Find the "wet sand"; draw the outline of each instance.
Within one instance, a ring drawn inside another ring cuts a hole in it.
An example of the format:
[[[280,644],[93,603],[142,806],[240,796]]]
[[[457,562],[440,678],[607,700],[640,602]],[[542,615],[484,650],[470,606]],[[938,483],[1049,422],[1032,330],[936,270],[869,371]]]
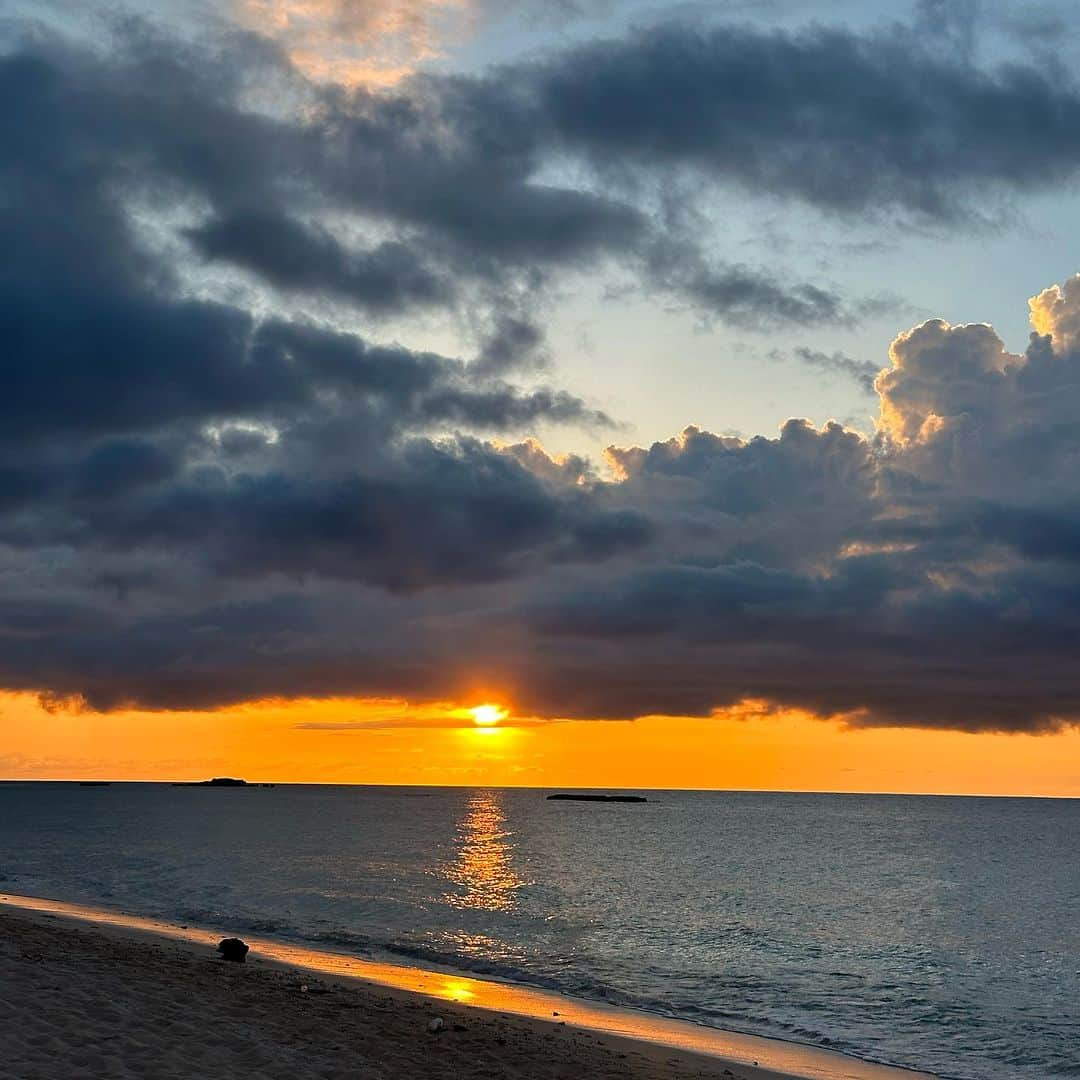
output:
[[[840,1055],[706,1029],[498,983],[320,953],[251,938],[252,951],[245,965],[223,963],[214,952],[217,934],[43,900],[3,896],[0,909],[0,1075],[28,1080],[162,1078],[315,1078],[349,1080],[407,1077],[473,1080],[578,1080],[659,1080],[663,1077],[693,1080],[917,1080],[918,1074],[868,1065]],[[444,1022],[439,1032],[427,1029],[436,1016]]]

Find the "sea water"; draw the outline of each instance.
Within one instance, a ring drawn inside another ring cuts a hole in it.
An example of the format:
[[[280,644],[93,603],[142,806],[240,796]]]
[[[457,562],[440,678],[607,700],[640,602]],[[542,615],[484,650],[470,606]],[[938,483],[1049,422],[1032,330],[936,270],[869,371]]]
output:
[[[123,784],[94,788],[65,784],[0,784],[0,890],[102,905],[172,921],[323,945],[330,949],[502,978],[732,1029],[822,1046],[959,1080],[1051,1080],[1080,1076],[1080,801],[1057,800],[658,791],[644,804],[551,802],[538,790],[292,786],[222,789]]]

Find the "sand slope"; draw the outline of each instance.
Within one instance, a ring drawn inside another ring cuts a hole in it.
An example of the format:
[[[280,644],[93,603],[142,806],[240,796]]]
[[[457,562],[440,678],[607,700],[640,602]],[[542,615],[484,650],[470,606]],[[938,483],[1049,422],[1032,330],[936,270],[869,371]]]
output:
[[[708,1059],[532,1020],[509,1018],[400,993],[343,985],[252,961],[243,966],[222,964],[208,949],[162,940],[124,938],[74,926],[46,916],[9,915],[0,913],[0,1076],[21,1080],[243,1078],[347,1080],[403,1078],[461,1080],[583,1080],[658,1080],[662,1077],[752,1080],[768,1075],[757,1069],[733,1069]],[[428,1033],[427,1022],[438,1014],[447,1024],[440,1034]]]

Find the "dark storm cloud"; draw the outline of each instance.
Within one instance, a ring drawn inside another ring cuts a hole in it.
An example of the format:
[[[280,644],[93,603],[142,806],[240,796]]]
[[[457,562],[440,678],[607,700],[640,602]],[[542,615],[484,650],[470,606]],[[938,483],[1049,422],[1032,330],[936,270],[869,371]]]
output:
[[[496,451],[478,442],[439,447],[422,440],[379,463],[377,475],[330,482],[311,476],[194,474],[185,487],[136,472],[136,487],[110,505],[87,501],[82,529],[100,546],[128,553],[132,574],[148,553],[166,551],[197,587],[172,592],[146,573],[123,602],[101,603],[102,574],[83,581],[77,566],[42,599],[30,573],[2,615],[6,682],[83,696],[100,708],[133,700],[152,705],[205,704],[266,694],[469,694],[470,673],[504,689],[519,710],[543,716],[622,717],[652,713],[704,714],[749,699],[847,717],[849,723],[1014,731],[1053,730],[1080,715],[1074,659],[1080,643],[1080,576],[1076,551],[1076,434],[1044,423],[1080,406],[1080,354],[1036,337],[1025,356],[1007,354],[988,329],[930,322],[898,338],[882,392],[882,432],[874,443],[842,428],[789,421],[776,439],[740,440],[691,429],[666,443],[610,450],[623,481],[599,484],[581,459],[552,460],[533,442]],[[1062,336],[1080,310],[1080,284],[1040,305]],[[209,586],[236,595],[228,606],[201,600]],[[1027,456],[1010,471],[997,462],[1021,448]],[[15,548],[5,580],[21,584]],[[981,403],[977,438],[971,424],[971,403]]]
[[[0,61],[0,79],[25,104],[24,121],[0,150],[0,237],[15,256],[0,266],[0,364],[5,392],[0,401],[4,469],[0,473],[0,540],[22,550],[57,544],[80,552],[173,550],[226,576],[322,575],[404,589],[503,577],[520,562],[595,560],[642,543],[649,533],[638,517],[548,490],[514,460],[468,438],[435,443],[423,433],[456,428],[493,432],[520,430],[542,422],[610,425],[608,418],[561,389],[515,387],[489,373],[477,381],[463,361],[381,344],[313,323],[261,317],[230,303],[184,298],[171,265],[142,236],[127,206],[179,182],[221,204],[276,194],[271,158],[278,149],[303,151],[301,134],[253,116],[204,93],[200,80],[174,62],[168,96],[156,80],[144,95],[132,69],[118,73],[59,50],[48,56]],[[271,215],[237,211],[221,228],[197,233],[204,252],[244,261],[286,284],[318,292],[356,291],[375,307],[434,295],[406,249],[384,243],[369,261],[340,261],[332,238]]]
[[[1050,508],[1020,508],[990,504],[978,507],[973,516],[972,528],[983,535],[1011,546],[1027,559],[1058,561],[1069,563],[1080,563],[1080,504]]]
[[[37,41],[31,54],[6,57],[0,78],[23,106],[7,146],[25,171],[70,178],[70,161],[79,160],[79,187],[96,193],[109,186],[210,204],[211,212],[179,232],[202,257],[239,266],[283,291],[329,294],[379,314],[459,300],[464,280],[503,281],[614,256],[635,264],[652,286],[679,294],[709,314],[743,324],[839,322],[853,315],[830,289],[706,257],[692,229],[664,224],[634,199],[643,179],[686,168],[725,184],[802,200],[833,211],[861,214],[897,206],[941,217],[957,215],[973,193],[1054,185],[1076,172],[1080,96],[1058,76],[1029,66],[984,70],[928,45],[934,35],[915,29],[860,36],[839,29],[783,33],[740,27],[701,29],[673,24],[568,51],[542,63],[504,67],[485,77],[414,78],[392,94],[303,90],[311,99],[303,121],[254,111],[244,98],[252,78],[289,79],[273,49],[240,34],[223,44],[230,61],[142,33],[129,39],[109,60]],[[537,179],[545,164],[566,153],[583,155],[598,171],[595,191]],[[367,215],[399,234],[388,241],[349,237],[317,220],[329,211]]]
[[[785,282],[763,271],[706,262],[688,233],[669,233],[626,192],[604,193],[539,181],[536,174],[559,148],[560,137],[533,85],[536,72],[507,70],[498,80],[417,78],[395,95],[304,90],[312,98],[304,121],[256,113],[244,102],[245,74],[288,80],[274,54],[242,38],[229,44],[240,56],[231,72],[194,50],[145,36],[126,42],[109,63],[58,45],[35,44],[33,51],[4,58],[0,80],[23,102],[18,129],[7,150],[24,174],[50,172],[61,185],[77,161],[79,186],[93,198],[133,197],[213,208],[197,223],[178,230],[198,257],[241,268],[281,291],[331,296],[377,315],[461,301],[465,282],[533,289],[557,268],[577,269],[614,256],[627,261],[653,286],[678,293],[715,317],[760,324],[829,322],[844,317],[841,299],[819,285]],[[368,241],[318,222],[329,213],[355,215],[398,233],[392,240]],[[113,231],[129,228],[120,214]]]
[[[227,578],[259,578],[277,572],[297,578],[308,576],[359,581],[398,591],[493,580],[516,575],[549,561],[596,561],[641,547],[652,535],[647,520],[637,513],[604,509],[598,502],[550,492],[510,457],[472,440],[444,446],[420,439],[342,475],[313,475],[300,471],[227,474],[219,469],[194,469],[172,483],[144,489],[137,497],[117,490],[110,499],[68,503],[69,518],[56,538],[77,545],[83,534],[115,550],[157,549],[193,552]],[[44,525],[34,540],[50,538]]]
[[[533,75],[543,113],[558,136],[615,175],[630,162],[644,170],[683,165],[747,189],[793,197],[830,211],[863,213],[898,207],[941,218],[964,216],[966,198],[990,186],[1004,191],[1052,186],[1075,175],[1080,162],[1080,94],[1058,72],[1016,65],[986,71],[934,46],[935,35],[897,27],[887,33],[864,35],[819,27],[791,34],[728,26],[712,29],[678,25],[653,27],[624,39],[588,44],[553,60]]]
[[[210,131],[222,110],[204,104],[206,131],[198,126],[193,105],[179,131],[163,106],[97,83],[102,71],[78,80],[59,60],[10,57],[0,62],[0,79],[24,105],[16,136],[0,145],[0,174],[6,199],[0,210],[0,240],[13,256],[0,267],[0,334],[7,345],[0,356],[4,385],[0,441],[90,438],[116,433],[226,420],[292,418],[306,410],[325,408],[328,394],[353,398],[358,417],[393,428],[424,421],[499,430],[543,420],[607,423],[565,392],[541,389],[526,392],[497,381],[478,386],[459,362],[398,347],[371,346],[357,336],[307,324],[258,319],[244,308],[179,296],[171,266],[146,248],[124,206],[132,189],[155,179],[154,159],[170,158],[158,182],[198,175],[203,194],[238,196],[255,172],[266,186],[266,121],[232,115],[234,145],[224,149]],[[390,271],[408,270],[408,255],[387,245],[377,249],[365,288],[384,289],[380,303],[394,302],[394,290],[426,289],[423,276],[389,284]],[[294,253],[300,273],[316,278],[327,271],[301,242]],[[266,250],[287,261],[288,243],[270,226],[264,235]],[[345,283],[359,286],[360,268],[339,266]],[[242,236],[255,237],[248,218]]]
[[[186,235],[199,252],[208,258],[224,260],[253,271],[281,289],[342,296],[375,311],[389,312],[449,299],[451,284],[424,266],[414,250],[401,243],[385,242],[364,252],[348,252],[324,229],[308,227],[286,217],[249,211],[187,230]]]
[[[876,437],[790,419],[775,438],[733,439],[692,427],[668,441],[608,450],[614,480],[580,456],[551,457],[529,433],[542,423],[612,428],[609,417],[563,389],[510,381],[544,367],[544,326],[530,301],[561,275],[624,267],[649,290],[744,326],[848,321],[851,306],[825,287],[724,260],[698,232],[693,207],[660,212],[649,194],[670,180],[695,199],[705,179],[859,216],[897,208],[950,218],[973,192],[1045,187],[1074,173],[1080,108],[1072,87],[1031,67],[984,71],[907,31],[863,36],[821,29],[795,34],[670,26],[473,77],[419,77],[380,94],[309,86],[258,37],[184,46],[129,27],[107,48],[80,48],[33,33],[0,57],[0,92],[19,107],[0,114],[0,362],[0,684],[95,705],[204,706],[268,695],[372,694],[446,700],[482,682],[537,717],[702,713],[749,698],[847,716],[854,723],[1039,731],[1079,717],[1080,566],[1076,507],[1080,506],[1080,279],[1036,297],[1029,350],[1011,355],[990,327],[927,322],[896,338],[889,366],[873,380],[881,404]],[[441,306],[466,313],[480,343],[471,362],[380,342],[356,321]],[[803,353],[804,362],[866,381],[869,367],[844,355]],[[281,313],[281,294],[322,314],[324,322]]]
[[[1080,685],[1067,673],[1080,640],[1080,620],[1076,615],[1080,581],[1074,574],[1017,572],[979,583],[980,589],[928,587],[931,560],[847,557],[829,577],[810,576],[748,563],[647,571],[609,581],[603,589],[543,600],[530,614],[537,632],[550,639],[548,676],[557,681],[569,712],[600,716],[675,712],[702,715],[749,698],[846,718],[855,725],[915,726],[1014,731],[1051,730],[1080,716]],[[622,659],[604,686],[573,663],[574,653],[603,654],[604,642],[620,641]],[[550,694],[554,687],[542,685],[533,690]],[[647,682],[637,677],[646,668],[652,676]]]

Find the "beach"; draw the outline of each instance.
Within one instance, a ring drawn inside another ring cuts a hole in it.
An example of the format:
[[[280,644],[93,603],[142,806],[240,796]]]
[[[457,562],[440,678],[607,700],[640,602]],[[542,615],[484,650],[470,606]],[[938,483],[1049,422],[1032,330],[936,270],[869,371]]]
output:
[[[1076,1070],[1075,866],[1049,857],[1076,835],[1078,803],[663,792],[637,807],[549,802],[536,790],[390,789],[286,785],[249,792],[118,784],[101,788],[43,784],[0,786],[0,910],[20,918],[33,910],[105,932],[140,932],[210,956],[221,937],[241,936],[253,947],[248,970],[279,964],[354,986],[358,981],[431,999],[603,1035],[619,1034],[742,1067],[822,1080],[912,1076],[874,1062],[965,1080],[1066,1080]],[[988,907],[980,898],[1000,896],[1018,879],[1028,883],[1023,909]],[[992,863],[978,856],[991,842],[1000,857]]]
[[[396,789],[287,785],[251,792],[119,784],[103,787],[0,784],[0,910],[22,918],[31,908],[110,933],[136,930],[211,954],[220,937],[237,935],[253,946],[250,968],[277,964],[435,999],[606,1035],[617,1034],[724,1061],[734,1070],[760,1065],[779,1074],[815,1079],[912,1076],[878,1063],[966,1080],[1065,1080],[1076,1068],[1074,868],[1048,857],[1075,836],[1078,804],[1064,802],[660,792],[638,807],[549,802],[535,790]],[[988,908],[979,898],[1001,896],[1016,879],[1030,883],[1023,909]],[[992,842],[999,860],[978,857]]]
[[[0,1076],[22,1080],[244,1078],[317,1078],[325,1080],[411,1076],[468,1080],[561,1080],[588,1076],[603,1080],[933,1080],[925,1074],[879,1066],[819,1050],[595,1006],[524,988],[360,960],[256,940],[245,964],[222,961],[210,932],[45,899],[4,895],[0,899]]]
[[[779,1080],[781,1074],[727,1063],[657,1045],[584,1031],[573,1027],[452,1004],[415,994],[326,978],[253,956],[243,965],[222,962],[208,945],[77,922],[47,913],[0,911],[0,1076],[24,1080],[232,1078],[351,1080],[356,1078],[441,1077],[469,1080],[594,1077],[598,1080],[658,1080],[662,1077],[738,1080]],[[437,1017],[444,1022],[441,1031],[431,1032],[428,1025]]]

